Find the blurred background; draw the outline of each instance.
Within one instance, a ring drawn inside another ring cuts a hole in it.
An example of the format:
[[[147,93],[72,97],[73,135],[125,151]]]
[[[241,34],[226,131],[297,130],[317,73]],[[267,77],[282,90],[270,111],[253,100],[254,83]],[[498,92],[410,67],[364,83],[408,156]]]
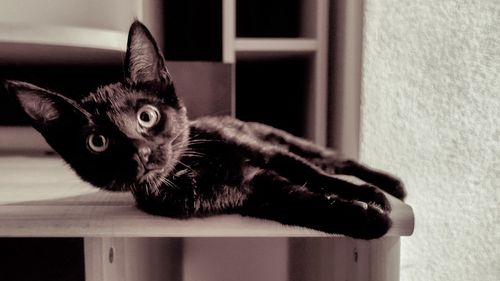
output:
[[[413,236],[403,238],[401,245],[401,280],[497,280],[500,275],[500,211],[500,113],[500,1],[363,0],[262,0],[250,1],[212,0],[100,0],[53,0],[25,1],[3,0],[0,4],[0,79],[24,80],[77,98],[103,84],[123,79],[122,63],[128,27],[134,18],[140,19],[151,29],[182,86],[193,117],[204,114],[231,114],[244,120],[264,122],[337,149],[349,156],[400,176],[405,181],[409,194],[407,202],[416,210],[416,228]],[[306,275],[296,267],[303,265],[329,272],[328,263],[307,251],[319,245],[298,239],[256,241],[215,241],[208,245],[195,239],[183,245],[189,254],[202,245],[205,252],[226,253],[224,262],[237,264],[246,260],[230,253],[230,246],[250,253],[246,262],[259,261],[252,266],[215,273],[209,267],[195,272],[181,266],[171,276],[195,280],[210,272],[216,276],[244,280],[329,280],[326,276]],[[84,280],[83,240],[0,239],[0,280]],[[0,88],[0,152],[9,154],[48,150],[42,139],[27,126],[27,122],[4,90]],[[203,77],[202,87],[193,88],[193,77]],[[214,267],[219,256],[213,253]],[[354,247],[363,245],[350,241]]]

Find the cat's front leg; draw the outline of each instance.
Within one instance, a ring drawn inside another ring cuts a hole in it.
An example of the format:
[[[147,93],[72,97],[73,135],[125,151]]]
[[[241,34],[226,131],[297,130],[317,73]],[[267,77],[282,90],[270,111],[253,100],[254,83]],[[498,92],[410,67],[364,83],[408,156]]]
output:
[[[313,192],[304,186],[296,185],[274,172],[263,170],[256,174],[249,183],[252,191],[239,212],[243,215],[278,221],[284,224],[302,226],[334,234],[340,234],[363,239],[371,239],[383,236],[391,226],[391,221],[386,212],[373,206],[359,201],[342,199],[334,195],[329,195]]]

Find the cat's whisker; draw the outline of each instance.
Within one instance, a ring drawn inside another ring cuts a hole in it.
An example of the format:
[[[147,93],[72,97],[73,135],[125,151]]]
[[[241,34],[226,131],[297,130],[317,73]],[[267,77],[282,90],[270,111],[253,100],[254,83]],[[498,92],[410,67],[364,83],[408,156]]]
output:
[[[203,139],[190,139],[186,142],[180,142],[173,145],[172,144],[172,149],[187,148],[192,145],[210,143],[210,142],[214,142],[217,140]]]
[[[150,196],[152,194],[154,194],[154,190],[153,189],[152,184],[149,178],[147,178],[145,183],[147,195]]]
[[[189,153],[185,153],[181,156],[186,157],[191,157],[196,158],[194,157],[199,157],[201,158],[206,157],[206,154],[193,152],[187,152]]]
[[[167,179],[163,177],[158,179],[161,181],[159,182],[161,182],[168,187],[170,187],[170,181]]]
[[[134,183],[130,185],[130,190],[132,193],[133,194],[137,193],[138,189],[137,191],[137,185],[136,187],[135,183]]]
[[[160,184],[156,181],[155,181],[152,179],[148,179],[150,188],[152,193],[154,194],[158,194],[159,192],[159,188],[158,188]]]
[[[197,171],[196,171],[190,166],[179,160],[178,163],[182,165],[186,168],[190,170],[190,171],[196,175],[198,175]]]
[[[201,153],[203,152],[201,152],[190,147],[189,147],[184,151],[188,152]]]
[[[188,142],[188,144],[192,144],[205,143],[214,142],[217,140],[209,139],[189,139]]]
[[[206,157],[207,155],[205,153],[194,150],[192,148],[188,148],[182,153],[182,157]]]
[[[170,180],[166,178],[161,178],[160,180],[168,187],[172,188],[173,189],[178,190],[180,189],[175,183]]]

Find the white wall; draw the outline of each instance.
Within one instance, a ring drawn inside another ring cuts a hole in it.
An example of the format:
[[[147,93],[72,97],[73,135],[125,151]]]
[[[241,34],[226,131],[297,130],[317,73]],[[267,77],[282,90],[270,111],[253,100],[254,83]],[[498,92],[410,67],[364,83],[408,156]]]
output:
[[[409,194],[408,201],[414,208],[416,215],[416,230],[412,237],[402,239],[402,267],[401,280],[497,280],[500,276],[500,67],[500,0],[459,1],[387,0],[382,1],[366,0],[365,19],[361,139],[361,160],[397,174],[405,180]]]

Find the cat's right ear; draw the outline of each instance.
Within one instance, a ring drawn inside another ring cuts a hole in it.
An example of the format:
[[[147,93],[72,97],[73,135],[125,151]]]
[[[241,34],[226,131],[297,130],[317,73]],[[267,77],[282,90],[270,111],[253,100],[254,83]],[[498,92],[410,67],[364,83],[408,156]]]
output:
[[[61,95],[25,82],[15,81],[6,81],[5,86],[8,92],[15,95],[16,98],[21,107],[30,119],[32,120],[35,127],[41,129],[54,125],[67,123],[72,121],[76,118],[89,119],[89,114],[79,106],[76,102]]]
[[[138,21],[135,21],[130,28],[128,36],[127,49],[125,58],[126,78],[129,83],[136,84],[151,82],[157,82],[171,84],[171,77],[165,65],[165,62],[162,54],[157,44],[152,35],[145,25]]]

